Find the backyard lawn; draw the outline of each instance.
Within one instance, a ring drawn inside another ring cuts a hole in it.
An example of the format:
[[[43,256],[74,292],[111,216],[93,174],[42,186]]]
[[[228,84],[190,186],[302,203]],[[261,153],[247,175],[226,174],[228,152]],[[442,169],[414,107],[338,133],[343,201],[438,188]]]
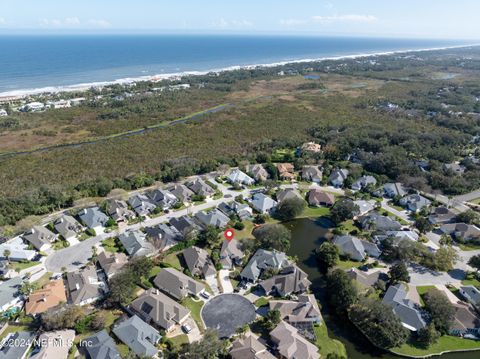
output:
[[[180,254],[180,252],[175,252],[177,253],[172,253],[166,256],[163,260],[163,262],[180,271],[183,271],[183,269],[181,265],[178,257]]]
[[[189,337],[185,334],[181,334],[179,335],[168,339],[172,342],[172,345],[177,349],[178,349],[184,344],[185,344],[189,343],[188,338]]]
[[[330,214],[330,209],[326,207],[306,207],[302,214],[298,217],[316,217],[329,216]]]
[[[451,336],[441,336],[437,343],[433,344],[427,349],[414,346],[414,345],[409,343],[405,344],[398,348],[391,350],[396,354],[414,356],[422,357],[420,356],[438,355],[445,351],[449,351],[472,350],[476,349],[480,350],[480,342],[463,338]],[[477,356],[476,355],[472,355],[472,358]]]
[[[335,354],[339,357],[347,358],[346,350],[343,344],[339,341],[335,339],[331,339],[328,335],[328,332],[325,324],[323,323],[322,325],[314,326],[314,330],[316,337],[316,344],[319,349],[322,358],[326,358],[330,354]]]
[[[27,261],[25,262],[11,262],[9,265],[9,267],[17,272],[21,272],[20,271],[34,266],[40,264],[40,262],[36,261]]]

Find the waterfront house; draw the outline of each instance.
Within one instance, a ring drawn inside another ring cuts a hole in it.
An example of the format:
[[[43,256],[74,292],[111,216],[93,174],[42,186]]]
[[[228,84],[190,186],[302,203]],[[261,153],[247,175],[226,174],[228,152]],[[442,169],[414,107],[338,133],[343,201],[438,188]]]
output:
[[[317,206],[317,207],[321,206],[330,207],[334,205],[335,201],[335,196],[332,194],[323,191],[318,189],[311,189],[308,193],[307,197],[309,206]]]
[[[368,256],[366,255],[376,258],[380,256],[381,252],[377,245],[373,243],[361,240],[356,237],[348,235],[344,235],[340,236],[336,236],[333,241],[333,242],[339,249],[341,255],[346,256],[353,260],[358,261],[363,261]]]
[[[241,278],[247,281],[251,282],[255,282],[259,279],[262,272],[268,268],[270,268],[279,271],[283,268],[291,265],[285,253],[274,250],[273,251],[269,251],[262,249],[258,249],[254,255],[251,258],[240,274]]]
[[[303,293],[307,291],[311,284],[306,273],[294,264],[280,270],[279,274],[260,282],[260,285],[267,295],[276,295],[283,297],[293,294]]]
[[[273,214],[276,209],[278,204],[276,201],[262,193],[257,193],[253,195],[251,202],[253,209],[259,213],[264,214]]]
[[[285,188],[287,189],[282,189],[277,192],[276,196],[278,203],[280,203],[286,200],[295,199],[299,199],[303,201],[304,200],[300,193],[296,189],[290,188]]]
[[[276,357],[268,351],[267,347],[255,336],[251,333],[247,333],[246,335],[239,337],[233,341],[232,345],[229,351],[230,357],[233,359],[276,359]]]
[[[295,327],[282,320],[270,334],[271,339],[275,346],[275,348],[281,358],[292,359],[300,358],[305,359],[320,359],[317,346],[312,343],[303,337]]]

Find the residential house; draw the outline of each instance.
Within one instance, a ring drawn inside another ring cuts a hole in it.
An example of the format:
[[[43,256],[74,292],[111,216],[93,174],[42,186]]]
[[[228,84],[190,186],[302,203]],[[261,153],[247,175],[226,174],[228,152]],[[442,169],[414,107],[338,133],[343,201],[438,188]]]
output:
[[[308,142],[301,145],[301,152],[303,153],[307,152],[308,153],[320,153],[321,151],[321,145],[314,142]]]
[[[151,324],[168,332],[174,329],[177,325],[181,325],[186,320],[190,313],[190,311],[169,297],[162,293],[157,289],[151,288],[145,292],[139,297],[131,303],[131,307],[137,314],[141,318],[147,323]]]
[[[253,217],[253,211],[251,207],[246,204],[234,201],[229,203],[225,202],[220,203],[217,207],[217,208],[227,216],[230,217],[234,215],[237,215],[240,219],[241,220],[245,220],[249,219]]]
[[[31,230],[23,234],[23,239],[30,243],[36,249],[43,252],[48,251],[51,247],[51,243],[57,239],[57,235],[52,232],[46,228],[42,226],[34,226]]]
[[[82,223],[89,228],[94,230],[96,234],[103,233],[105,227],[109,219],[109,217],[105,214],[97,207],[93,207],[91,208],[87,208],[82,210],[78,215]]]
[[[328,182],[333,186],[337,188],[339,188],[343,187],[344,182],[348,176],[350,172],[346,169],[339,169],[337,168],[332,171],[329,177],[329,178]]]
[[[137,194],[129,198],[128,202],[138,216],[143,217],[148,216],[155,211],[156,207],[157,208],[155,204],[151,202],[151,201],[146,195],[142,194]]]
[[[179,201],[185,204],[192,201],[191,200],[191,199],[194,194],[194,192],[188,188],[188,187],[183,184],[175,184],[169,187],[168,188],[169,192],[173,194],[176,198],[177,197]]]
[[[267,295],[274,294],[284,297],[288,295],[302,293],[306,292],[311,284],[306,273],[301,270],[297,265],[292,265],[280,270],[279,274],[275,275],[268,279],[261,281],[260,285]]]
[[[311,206],[317,206],[317,207],[321,206],[330,207],[334,205],[335,201],[335,197],[333,194],[325,192],[321,190],[317,189],[311,189],[308,193],[307,198],[308,204]]]
[[[336,236],[333,241],[333,242],[339,249],[341,255],[347,256],[351,259],[357,261],[363,261],[368,256],[366,255],[376,258],[380,256],[381,252],[377,245],[373,243],[361,240],[356,237],[348,235],[344,235],[340,236]]]
[[[151,357],[157,355],[158,351],[156,347],[157,343],[160,341],[161,337],[158,331],[146,323],[136,315],[135,315],[128,319],[123,321],[122,321],[113,328],[113,332],[119,340],[120,340],[126,345],[137,355],[141,357]]]
[[[251,333],[249,333],[244,336],[239,337],[232,343],[232,347],[230,348],[229,353],[232,359],[276,359],[276,357],[268,351],[267,347],[256,337]]]
[[[417,212],[423,209],[424,208],[429,207],[431,203],[431,201],[424,197],[418,194],[411,194],[401,198],[399,202],[401,206],[406,207],[406,209],[412,212]]]
[[[276,201],[262,193],[257,193],[252,196],[251,204],[254,210],[262,214],[273,214],[273,213],[276,209],[278,204]]]
[[[205,227],[211,226],[222,229],[226,228],[230,219],[230,218],[223,213],[217,209],[213,209],[207,212],[200,211],[195,214],[195,219]]]
[[[287,300],[273,300],[269,301],[269,310],[279,310],[282,319],[296,328],[301,328],[305,326],[305,324],[318,324],[322,323],[322,316],[316,299],[313,294],[300,294],[297,301]]]
[[[404,283],[398,283],[400,284],[390,286],[384,296],[382,302],[392,308],[393,312],[399,317],[404,327],[415,332],[425,327],[426,324],[418,308],[417,304],[408,298],[408,290]]]
[[[216,270],[207,252],[203,249],[194,246],[188,248],[183,251],[183,256],[185,260],[187,266],[191,274],[201,276],[205,278],[216,275]]]
[[[84,348],[90,359],[121,359],[120,353],[118,351],[116,344],[106,331],[107,330],[103,330],[91,336],[84,339],[80,344]]]
[[[24,243],[20,237],[16,237],[12,239],[1,244],[0,245],[0,259],[6,259],[5,255],[6,251],[10,252],[8,259],[11,261],[25,261],[23,260],[31,261],[36,257],[37,253],[35,250],[29,250],[28,245]]]
[[[275,344],[275,348],[281,358],[290,359],[295,359],[299,358],[306,359],[319,359],[320,357],[317,346],[301,336],[296,328],[282,320],[273,331],[270,332],[271,341]]]
[[[232,184],[236,184],[250,186],[254,184],[255,180],[242,171],[238,169],[233,169],[227,177],[227,181],[231,183]]]
[[[163,209],[164,210],[169,209],[176,205],[176,204],[179,200],[178,199],[174,194],[167,190],[161,189],[157,189],[148,193],[148,197],[150,198],[151,202],[155,204],[158,207]]]
[[[73,217],[69,215],[63,215],[54,222],[54,227],[57,233],[63,237],[67,241],[72,245],[78,243],[77,235],[84,230],[81,224]]]
[[[319,166],[315,165],[304,165],[301,172],[302,178],[305,181],[313,182],[319,184],[321,183],[323,175],[323,173]]]
[[[186,183],[187,187],[197,195],[202,196],[206,198],[208,198],[212,197],[215,193],[215,189],[214,189],[206,183],[203,179],[199,178],[196,179],[192,181]]]
[[[20,308],[22,307],[24,302],[23,298],[20,294],[19,291],[24,280],[20,277],[15,277],[2,282],[0,282],[0,312],[4,312],[11,308],[15,307]]]
[[[469,335],[473,335],[477,337],[480,335],[480,318],[474,309],[469,305],[463,302],[458,302],[452,304],[455,309],[455,313],[454,320],[449,330],[449,334],[459,336]]]
[[[64,284],[62,279],[58,279],[60,280],[51,281],[46,284],[42,289],[37,290],[30,294],[25,304],[25,311],[27,315],[34,315],[42,313],[62,303],[66,303],[67,301]]]
[[[92,303],[104,296],[107,291],[107,286],[97,271],[95,267],[91,265],[84,268],[76,272],[68,272],[66,278],[68,294],[70,303],[77,305],[84,305]]]
[[[113,253],[104,251],[99,254],[97,258],[99,266],[101,267],[107,277],[107,278],[111,278],[115,274],[119,272],[128,262],[128,257],[123,253]]]
[[[403,185],[404,184],[398,183],[386,183],[383,187],[383,192],[385,197],[391,198],[398,197],[404,197],[407,193],[407,191]]]
[[[187,237],[188,235],[197,233],[200,229],[200,227],[191,217],[184,215],[186,216],[177,217],[179,218],[174,217],[169,220],[169,224],[182,234],[183,237]]]
[[[442,165],[445,172],[460,176],[464,174],[467,168],[463,165],[458,162],[453,162],[455,163],[450,163]]]
[[[375,243],[380,243],[389,238],[393,239],[393,243],[397,245],[401,242],[405,240],[409,240],[410,241],[415,242],[419,240],[419,236],[415,231],[409,230],[405,230],[407,231],[388,231],[381,233],[383,234],[378,234],[373,237]]]
[[[131,210],[126,202],[122,200],[117,200],[111,199],[107,201],[107,212],[110,217],[118,223],[125,223],[135,218],[136,216],[135,212]]]
[[[282,180],[293,181],[295,178],[294,169],[294,165],[290,163],[277,163],[276,166],[278,173],[279,178]]]
[[[377,180],[373,176],[367,175],[361,177],[351,185],[351,189],[355,191],[359,191],[369,186],[374,186],[377,184]]]
[[[39,351],[30,357],[32,359],[68,359],[70,349],[73,345],[75,337],[75,331],[70,329],[65,330],[61,330],[52,332],[47,332],[43,333],[39,336],[38,340],[40,344]]]
[[[462,285],[464,286],[460,286],[459,291],[462,296],[470,303],[478,309],[476,310],[480,310],[480,290],[474,286],[472,285]]]
[[[436,207],[431,210],[429,217],[428,215],[428,221],[434,225],[441,225],[454,222],[456,218],[457,215],[447,207]]]
[[[375,231],[376,232],[398,231],[402,229],[401,224],[396,221],[388,216],[384,216],[376,211],[372,211],[365,215],[358,217],[357,220],[358,223],[363,230]]]
[[[480,229],[476,226],[471,224],[459,223],[449,223],[441,226],[440,231],[445,234],[450,235],[455,239],[462,239],[466,241],[475,240],[480,239]]]
[[[2,345],[0,349],[0,359],[26,359],[29,355],[30,349],[33,344],[36,335],[32,332],[21,331],[17,331],[9,334],[4,338],[2,340]]]
[[[354,201],[354,204],[358,206],[359,209],[356,214],[357,215],[363,216],[364,215],[375,209],[375,201],[371,200],[370,201],[364,200],[358,200]]]
[[[255,164],[253,165],[248,165],[246,169],[247,173],[251,174],[252,177],[258,182],[264,182],[270,177],[269,174],[261,164]]]
[[[17,272],[12,268],[11,267],[11,263],[7,260],[0,260],[0,277],[3,277],[3,279],[8,279],[19,276],[19,273]]]
[[[285,188],[287,189],[282,189],[277,192],[276,196],[278,203],[280,203],[286,200],[293,199],[299,199],[303,201],[303,198],[300,193],[296,189],[292,188]]]
[[[146,239],[146,235],[142,232],[138,230],[129,230],[119,235],[118,238],[127,252],[131,257],[144,256],[149,256],[155,254],[156,250],[153,244]]]
[[[256,282],[259,278],[262,272],[268,268],[270,268],[279,271],[284,268],[291,265],[285,253],[276,251],[269,251],[262,249],[258,249],[241,272],[241,279],[251,282]]]
[[[188,296],[198,296],[201,292],[205,290],[205,286],[201,283],[188,276],[174,268],[162,268],[154,279],[154,283],[157,288],[179,300],[180,300]]]
[[[148,238],[153,244],[155,248],[162,251],[176,244],[184,239],[184,236],[173,226],[163,223],[153,227],[146,227],[145,230]]]
[[[349,277],[355,280],[365,287],[372,287],[380,280],[387,282],[389,278],[387,274],[380,270],[373,270],[366,271],[360,270],[356,268],[352,268],[346,272],[349,276]]]
[[[244,258],[244,253],[241,247],[241,243],[236,239],[234,238],[230,240],[224,240],[220,252],[220,262],[224,269],[231,269],[235,266],[240,266],[243,258]]]

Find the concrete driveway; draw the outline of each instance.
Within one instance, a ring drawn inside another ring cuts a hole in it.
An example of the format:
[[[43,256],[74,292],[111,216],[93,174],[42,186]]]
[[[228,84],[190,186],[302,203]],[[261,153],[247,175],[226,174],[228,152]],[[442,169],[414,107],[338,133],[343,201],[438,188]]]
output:
[[[408,266],[410,277],[410,284],[415,286],[438,285],[454,284],[459,284],[465,276],[465,272],[459,269],[455,269],[447,273],[443,272],[437,272],[424,267],[419,265],[412,264]]]
[[[229,270],[226,270],[224,269],[219,271],[219,280],[224,294],[225,293],[233,293],[233,287],[229,277]]]
[[[220,294],[220,289],[219,291],[217,277],[216,275],[212,275],[207,277],[206,276],[205,280],[208,285],[212,291],[214,295],[216,295]]]

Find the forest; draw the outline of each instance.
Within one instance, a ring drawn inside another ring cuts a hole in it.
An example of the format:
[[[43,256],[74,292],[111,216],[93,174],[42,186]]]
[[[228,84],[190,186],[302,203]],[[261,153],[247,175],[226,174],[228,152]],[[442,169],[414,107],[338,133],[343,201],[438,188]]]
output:
[[[321,160],[329,166],[349,158],[362,165],[363,171],[375,174],[381,181],[394,180],[422,190],[442,192],[450,196],[480,188],[480,166],[477,162],[480,121],[480,48],[466,48],[356,59],[292,64],[279,67],[253,69],[181,78],[178,83],[190,83],[190,90],[155,93],[152,89],[164,84],[139,83],[132,87],[116,86],[99,91],[91,90],[85,95],[89,101],[79,107],[24,114],[14,113],[0,121],[0,226],[12,225],[28,215],[39,215],[70,206],[79,198],[104,196],[115,188],[130,190],[150,185],[156,181],[170,182],[189,175],[211,172],[222,164],[234,166],[247,162],[269,162],[275,160],[271,155],[280,149],[294,149],[306,141],[317,141],[324,149]],[[219,111],[204,114],[187,121],[130,136],[108,137],[115,134],[169,121],[221,104],[231,105]],[[102,139],[92,143],[22,154],[15,151],[86,140]],[[464,175],[454,175],[443,166],[460,160],[466,168]],[[126,93],[136,93],[119,101],[118,96]],[[304,74],[316,74],[320,79],[305,78]],[[296,158],[297,165],[302,164],[303,158]],[[418,161],[428,164],[420,168]]]

